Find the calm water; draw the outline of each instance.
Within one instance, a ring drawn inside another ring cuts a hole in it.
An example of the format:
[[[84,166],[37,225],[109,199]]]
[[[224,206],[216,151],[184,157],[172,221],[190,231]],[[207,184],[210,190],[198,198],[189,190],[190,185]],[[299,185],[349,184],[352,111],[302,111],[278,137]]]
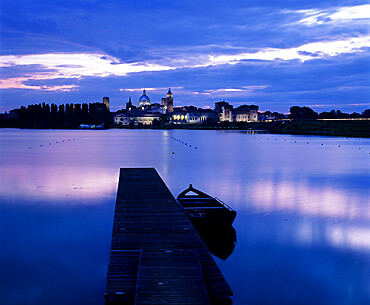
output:
[[[235,250],[227,260],[215,259],[234,292],[234,304],[370,304],[370,139],[256,134],[240,132],[173,130],[140,130],[62,131],[1,129],[0,133],[1,183],[0,229],[0,304],[103,304],[115,199],[120,167],[155,167],[175,196],[191,183],[197,188],[220,198],[239,212],[234,224],[238,240]],[[187,145],[177,142],[174,138],[184,141]]]

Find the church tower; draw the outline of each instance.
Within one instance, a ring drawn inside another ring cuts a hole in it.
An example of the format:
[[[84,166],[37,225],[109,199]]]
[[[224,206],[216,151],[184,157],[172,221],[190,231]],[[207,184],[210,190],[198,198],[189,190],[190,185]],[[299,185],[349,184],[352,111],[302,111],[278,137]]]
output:
[[[133,107],[131,99],[131,95],[129,98],[129,100],[126,104],[126,111],[131,111]]]
[[[103,97],[103,103],[106,107],[109,111],[109,97]]]
[[[173,96],[171,91],[169,87],[168,93],[167,91],[167,96],[166,98],[162,98],[162,105],[165,107],[166,111],[167,114],[171,114],[173,111]]]

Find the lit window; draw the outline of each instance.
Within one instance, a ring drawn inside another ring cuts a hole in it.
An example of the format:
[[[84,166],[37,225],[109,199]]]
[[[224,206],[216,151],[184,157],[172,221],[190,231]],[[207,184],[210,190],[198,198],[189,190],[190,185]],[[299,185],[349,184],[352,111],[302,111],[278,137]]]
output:
[[[181,115],[181,120],[184,120],[184,115]]]

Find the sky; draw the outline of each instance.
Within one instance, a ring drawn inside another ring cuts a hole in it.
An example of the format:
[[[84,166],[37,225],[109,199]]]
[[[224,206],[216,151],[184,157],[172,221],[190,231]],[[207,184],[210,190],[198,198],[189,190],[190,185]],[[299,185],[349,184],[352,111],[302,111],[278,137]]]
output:
[[[213,108],[215,102],[224,100],[236,106],[244,104],[258,104],[260,112],[267,110],[288,113],[291,106],[308,106],[318,112],[339,109],[344,112],[362,112],[370,107],[370,5],[368,1],[312,0],[248,0],[171,0],[112,1],[108,0],[47,0],[43,1],[23,0],[1,0],[0,5],[0,113],[22,106],[44,102],[60,104],[70,103],[101,102],[104,96],[110,97],[111,112],[124,107],[130,96],[135,105],[145,87],[152,103],[160,103],[170,87],[174,97],[174,106],[190,105]]]

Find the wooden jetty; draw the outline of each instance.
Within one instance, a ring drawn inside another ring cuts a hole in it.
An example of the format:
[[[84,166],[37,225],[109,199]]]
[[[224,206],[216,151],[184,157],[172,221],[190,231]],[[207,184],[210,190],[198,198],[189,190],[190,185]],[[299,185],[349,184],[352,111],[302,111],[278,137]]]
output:
[[[106,304],[177,304],[232,304],[231,297],[232,291],[220,271],[201,239],[163,181],[154,168],[121,168],[115,211],[109,264],[105,297]]]

